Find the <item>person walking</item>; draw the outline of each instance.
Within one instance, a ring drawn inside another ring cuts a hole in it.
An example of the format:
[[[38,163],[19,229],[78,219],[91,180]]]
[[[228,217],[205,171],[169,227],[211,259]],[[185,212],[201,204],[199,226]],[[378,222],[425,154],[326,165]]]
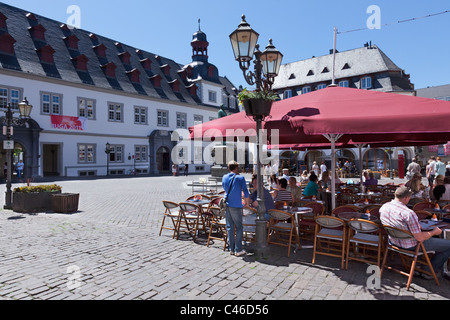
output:
[[[445,176],[446,168],[446,164],[441,161],[441,157],[438,156],[436,159],[436,162],[434,163],[435,173],[436,176],[440,175]]]
[[[19,179],[20,177],[21,179],[23,172],[24,168],[24,164],[22,160],[18,160],[20,161],[16,164],[16,171]]]
[[[231,161],[228,165],[229,173],[223,177],[222,185],[226,193],[224,198],[227,199],[226,220],[226,226],[228,235],[230,254],[240,257],[246,254],[242,247],[243,233],[243,213],[242,192],[244,195],[244,201],[246,206],[250,206],[249,192],[246,183],[245,177],[239,175],[239,164],[235,161]]]

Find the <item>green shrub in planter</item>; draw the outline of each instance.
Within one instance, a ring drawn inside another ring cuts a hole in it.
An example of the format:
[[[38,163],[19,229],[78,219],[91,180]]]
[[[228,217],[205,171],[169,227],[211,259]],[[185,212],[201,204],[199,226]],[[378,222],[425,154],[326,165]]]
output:
[[[15,188],[13,194],[13,201],[12,205],[14,213],[15,212],[25,213],[42,212],[52,211],[52,195],[61,193],[62,187],[57,185],[37,185],[35,186],[28,186]]]

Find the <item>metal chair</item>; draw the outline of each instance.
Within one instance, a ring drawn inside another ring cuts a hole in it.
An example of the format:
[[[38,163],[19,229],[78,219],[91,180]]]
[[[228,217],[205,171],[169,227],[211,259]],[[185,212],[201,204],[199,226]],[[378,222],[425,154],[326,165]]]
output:
[[[269,210],[268,213],[271,219],[270,220],[267,240],[268,244],[274,244],[288,247],[288,257],[290,257],[291,247],[293,243],[293,237],[295,237],[296,248],[294,249],[294,253],[296,252],[297,248],[301,248],[299,236],[296,229],[295,223],[295,219],[293,215],[285,211],[277,210]]]
[[[375,264],[379,267],[381,267],[381,253],[383,249],[383,236],[379,225],[371,221],[360,219],[352,219],[347,223],[348,229],[347,241],[346,246],[347,250],[346,269],[348,269],[348,265],[350,260],[362,262],[371,264]],[[353,255],[350,257],[350,248],[353,247]]]
[[[318,255],[322,255],[341,258],[341,269],[344,269],[345,257],[346,223],[341,219],[330,216],[317,216],[315,219],[316,225],[315,229],[314,244],[312,264],[315,264],[317,254]]]
[[[435,204],[431,202],[422,200],[422,201],[415,204],[414,203],[413,210],[414,211],[415,211],[427,209],[431,209],[435,208]]]
[[[163,203],[165,210],[163,217],[163,221],[162,222],[160,231],[159,236],[161,236],[162,232],[163,229],[170,230],[174,231],[173,236],[174,239],[177,231],[177,226],[179,218],[180,212],[179,214],[179,210],[174,210],[178,208],[179,208],[179,204],[171,201],[163,201]],[[168,217],[172,222],[172,227],[167,227],[165,226],[166,220]]]
[[[409,289],[415,270],[433,276],[434,279],[437,285],[440,285],[427,253],[435,253],[433,252],[427,252],[422,242],[418,242],[415,250],[408,250],[395,245],[388,241],[384,256],[380,274],[381,277],[385,268],[391,270],[408,277],[407,290]],[[390,238],[402,240],[414,239],[414,236],[408,231],[385,225],[383,227]],[[395,252],[399,254],[404,267],[409,273],[386,264],[389,251]],[[417,264],[425,265],[430,268],[430,272],[417,267]],[[419,260],[419,256],[425,259],[425,261]],[[410,267],[407,260],[412,260]]]

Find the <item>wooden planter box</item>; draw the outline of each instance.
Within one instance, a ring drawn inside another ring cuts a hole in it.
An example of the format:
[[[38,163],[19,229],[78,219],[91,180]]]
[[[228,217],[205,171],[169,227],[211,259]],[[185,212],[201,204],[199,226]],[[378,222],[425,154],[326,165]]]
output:
[[[24,213],[28,213],[45,212],[52,211],[52,195],[61,193],[61,191],[56,191],[54,192],[27,193],[13,193],[13,200],[12,207],[14,212]]]
[[[52,195],[52,201],[53,211],[56,213],[73,213],[78,211],[79,195],[80,194],[61,193],[63,194],[56,194]]]

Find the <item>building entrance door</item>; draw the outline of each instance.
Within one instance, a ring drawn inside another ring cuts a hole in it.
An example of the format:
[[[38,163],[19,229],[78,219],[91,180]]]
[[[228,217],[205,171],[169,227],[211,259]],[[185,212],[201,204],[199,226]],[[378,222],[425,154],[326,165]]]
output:
[[[43,147],[43,173],[44,177],[53,176],[59,176],[61,175],[60,168],[60,145],[56,144],[44,144]]]

